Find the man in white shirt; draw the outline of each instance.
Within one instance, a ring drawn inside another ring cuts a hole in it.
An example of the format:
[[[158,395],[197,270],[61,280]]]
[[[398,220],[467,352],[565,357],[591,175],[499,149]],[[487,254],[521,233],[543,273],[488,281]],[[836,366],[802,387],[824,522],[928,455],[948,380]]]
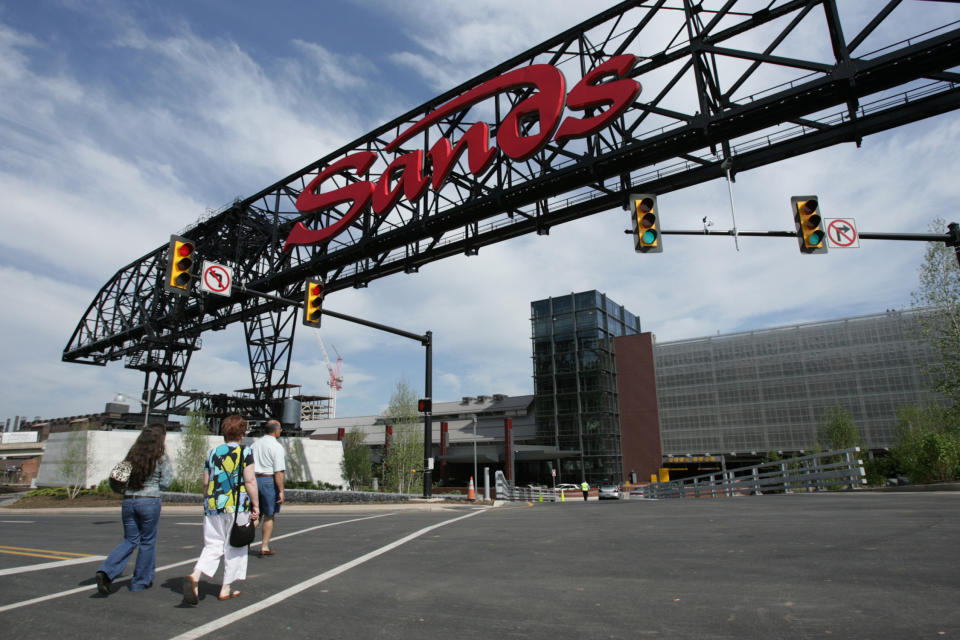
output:
[[[284,448],[277,439],[281,432],[281,424],[275,420],[268,420],[266,427],[266,434],[256,441],[252,447],[259,493],[262,528],[262,544],[259,556],[274,556],[274,551],[270,549],[269,543],[273,534],[275,516],[284,500],[285,456]]]

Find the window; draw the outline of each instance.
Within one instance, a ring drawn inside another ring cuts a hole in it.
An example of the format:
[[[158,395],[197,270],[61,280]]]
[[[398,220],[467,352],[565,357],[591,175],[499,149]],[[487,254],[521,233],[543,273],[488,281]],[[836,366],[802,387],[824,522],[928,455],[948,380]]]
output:
[[[594,290],[594,291],[583,292],[575,295],[575,302],[577,310],[596,308],[600,306],[600,296],[599,292]]]
[[[572,296],[564,296],[557,298],[552,298],[553,307],[552,311],[554,315],[564,314],[573,311],[573,304]]]
[[[551,316],[550,301],[549,299],[532,302],[531,305],[532,318],[538,318],[547,317]]]

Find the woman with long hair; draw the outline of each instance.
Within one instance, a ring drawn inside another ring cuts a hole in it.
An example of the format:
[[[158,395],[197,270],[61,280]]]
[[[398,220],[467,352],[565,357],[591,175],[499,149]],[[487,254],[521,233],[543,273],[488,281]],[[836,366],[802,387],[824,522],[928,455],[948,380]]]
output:
[[[259,518],[259,499],[252,450],[239,444],[247,430],[247,420],[237,415],[225,417],[220,428],[226,442],[209,451],[204,467],[204,513],[203,532],[204,546],[192,573],[183,578],[183,594],[185,602],[195,605],[199,603],[199,580],[202,574],[211,577],[218,571],[221,556],[224,558],[224,572],[218,599],[225,600],[239,596],[241,592],[230,589],[235,580],[245,580],[248,560],[248,547],[237,548],[230,545],[229,539],[236,512],[243,517],[239,524],[245,524],[249,518],[255,521]]]
[[[140,591],[152,586],[155,571],[157,534],[161,509],[160,490],[169,487],[173,480],[172,466],[165,452],[165,429],[161,426],[151,426],[143,429],[125,457],[131,464],[131,472],[123,498],[121,511],[124,539],[109,555],[95,574],[99,593],[105,596],[111,593],[111,582],[122,573],[133,551],[139,549],[130,586],[130,591]]]

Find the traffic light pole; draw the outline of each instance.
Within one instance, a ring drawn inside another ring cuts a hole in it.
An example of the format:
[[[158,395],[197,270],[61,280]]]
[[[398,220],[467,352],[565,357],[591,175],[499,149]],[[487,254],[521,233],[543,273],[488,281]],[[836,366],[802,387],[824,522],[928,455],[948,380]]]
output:
[[[432,398],[432,332],[428,331],[422,335],[417,334],[379,323],[321,308],[322,315],[361,325],[410,339],[418,342],[425,347],[425,394],[426,398]],[[432,412],[424,412],[424,454],[423,477],[423,498],[432,498]],[[295,306],[304,307],[303,302],[289,299],[269,293],[261,292],[248,288],[241,283],[238,288],[245,293]]]
[[[858,232],[860,238],[868,240],[887,240],[937,242],[941,242],[954,249],[957,260],[960,266],[960,224],[952,221],[948,226],[948,233],[942,234]],[[683,235],[728,237],[732,236],[777,237],[784,237],[797,238],[797,231],[747,231],[735,229],[724,231],[712,231],[705,229],[703,230],[661,230],[660,233],[664,235]],[[625,230],[624,234],[632,234],[633,230]]]

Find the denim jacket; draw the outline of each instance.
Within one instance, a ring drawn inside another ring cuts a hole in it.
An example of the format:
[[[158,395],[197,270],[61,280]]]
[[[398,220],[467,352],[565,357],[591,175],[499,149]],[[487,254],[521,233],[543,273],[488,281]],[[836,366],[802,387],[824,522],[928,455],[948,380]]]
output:
[[[127,489],[124,494],[126,496],[137,496],[160,497],[160,490],[168,488],[174,479],[172,466],[169,458],[165,453],[158,462],[154,473],[146,479],[142,488],[138,490]]]

